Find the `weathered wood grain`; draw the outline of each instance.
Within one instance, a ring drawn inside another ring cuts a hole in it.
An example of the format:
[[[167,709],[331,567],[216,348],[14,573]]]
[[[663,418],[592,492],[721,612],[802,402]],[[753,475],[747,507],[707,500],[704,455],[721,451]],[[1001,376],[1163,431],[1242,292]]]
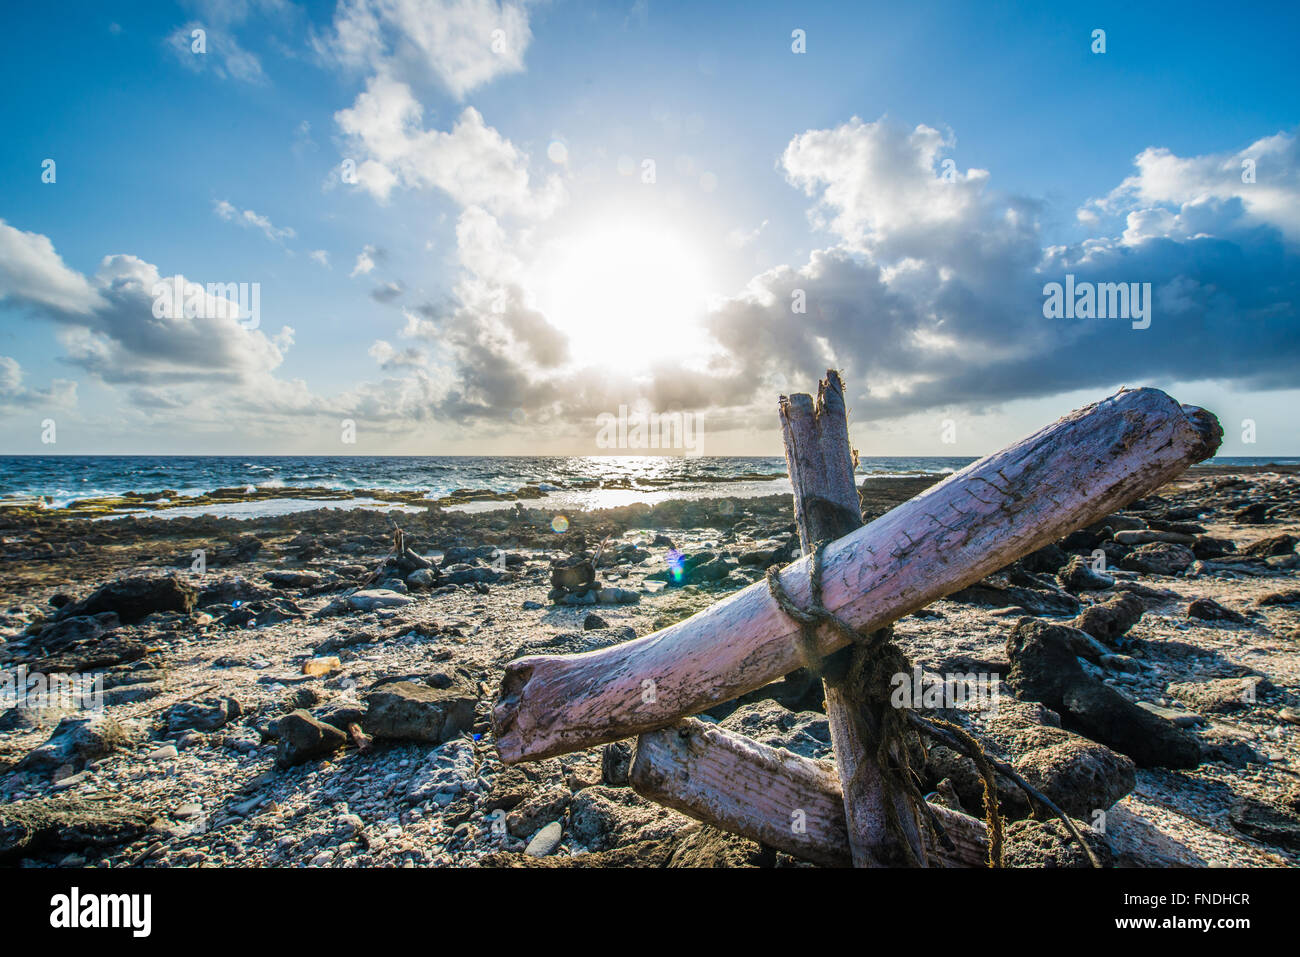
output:
[[[1153,491],[1216,450],[1223,435],[1215,416],[1194,407],[1182,407],[1162,391],[1129,389],[1073,413],[1008,448],[971,465],[827,548],[823,595],[826,606],[862,630],[875,630],[987,576],[1010,562]],[[575,751],[661,727],[765,685],[802,665],[796,629],[760,581],[686,620],[636,640],[581,655],[524,657],[508,663],[493,712],[494,737],[503,762],[511,763]],[[795,603],[808,603],[808,557],[785,568],[781,579]],[[821,629],[817,651],[827,655],[845,644],[837,632]]]
[[[849,866],[851,862],[840,783],[834,766],[777,749],[691,717],[669,727],[640,735],[628,778],[639,795],[692,817],[811,862],[827,866]],[[956,847],[951,852],[925,836],[927,855],[934,865],[949,867],[978,867],[987,865],[987,835],[982,821],[946,808],[930,805]]]

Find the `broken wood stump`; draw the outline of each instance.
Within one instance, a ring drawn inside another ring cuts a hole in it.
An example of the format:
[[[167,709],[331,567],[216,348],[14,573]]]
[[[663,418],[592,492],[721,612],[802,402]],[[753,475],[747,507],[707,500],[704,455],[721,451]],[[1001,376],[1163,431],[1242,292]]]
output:
[[[795,518],[803,554],[810,554],[818,542],[838,539],[862,527],[860,499],[854,476],[857,454],[851,447],[842,378],[832,369],[820,383],[816,402],[806,393],[781,398],[779,406],[788,471],[793,489]],[[915,861],[926,862],[926,853],[915,811],[904,793],[891,794],[874,759],[882,733],[873,714],[851,701],[849,691],[836,681],[824,680],[824,697],[847,824],[848,843],[854,867],[881,866],[903,856],[889,827],[890,808]],[[834,657],[844,658],[853,650],[846,647]],[[827,663],[842,670],[846,661]]]

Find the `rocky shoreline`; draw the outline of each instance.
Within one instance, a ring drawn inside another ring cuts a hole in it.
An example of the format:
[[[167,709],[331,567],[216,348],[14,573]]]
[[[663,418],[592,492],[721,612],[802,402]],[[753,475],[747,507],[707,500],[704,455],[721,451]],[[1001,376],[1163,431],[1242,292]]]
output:
[[[93,502],[72,510],[0,510],[0,666],[9,674],[101,677],[103,711],[0,706],[0,863],[39,866],[799,866],[803,863],[642,800],[626,785],[631,741],[515,768],[497,760],[488,715],[504,663],[522,654],[569,654],[608,645],[667,626],[762,578],[767,565],[789,561],[797,547],[788,496],[695,500],[555,515],[517,493],[507,509],[473,515],[358,490],[419,511],[319,510],[240,521],[212,517],[91,519],[122,504]],[[1300,749],[1294,741],[1300,709],[1300,479],[1293,469],[1198,468],[1151,496],[896,624],[897,641],[920,671],[917,687],[954,675],[986,677],[997,707],[937,705],[1085,826],[1098,853],[1116,866],[1291,866],[1300,861]],[[819,683],[801,672],[702,717],[760,740],[818,760],[831,754]],[[1077,867],[1084,861],[1056,823],[1032,820],[1022,795],[1009,786],[999,791],[1008,823],[1008,865]],[[933,744],[924,763],[923,789],[935,800],[980,816],[982,783],[970,759]],[[862,484],[865,516],[873,519],[931,484],[935,478],[871,479]],[[568,574],[587,559],[595,576]]]

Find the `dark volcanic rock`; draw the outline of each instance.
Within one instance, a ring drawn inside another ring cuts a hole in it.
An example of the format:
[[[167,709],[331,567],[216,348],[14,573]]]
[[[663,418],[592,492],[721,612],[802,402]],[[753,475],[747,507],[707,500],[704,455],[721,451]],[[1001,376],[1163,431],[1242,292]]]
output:
[[[1042,702],[1061,716],[1063,726],[1132,757],[1140,767],[1194,768],[1202,759],[1199,741],[1172,723],[1145,710],[1082,670],[1060,626],[1033,619],[1021,619],[1008,640],[1007,651],[1013,666],[1006,679],[1019,698]]]
[[[1189,604],[1187,613],[1189,617],[1207,621],[1219,621],[1235,623],[1242,623],[1247,620],[1245,616],[1220,604],[1212,599],[1206,598],[1200,598],[1193,601]]]
[[[189,614],[196,605],[198,594],[191,585],[173,576],[159,577],[145,577],[141,576],[116,580],[103,585],[84,601],[65,605],[59,612],[59,618],[93,615],[103,612],[115,612],[124,624],[135,624],[154,612],[167,611]]]
[[[815,712],[790,712],[772,699],[745,704],[719,723],[720,727],[737,732],[757,741],[788,750],[807,758],[824,758],[831,752],[829,724],[825,715]]]
[[[602,781],[605,785],[620,787],[628,786],[629,780],[628,776],[632,757],[632,746],[625,741],[606,743],[602,753]]]
[[[1121,594],[1102,603],[1085,607],[1070,625],[1113,647],[1118,645],[1121,639],[1143,615],[1146,607],[1139,598],[1130,594]]]
[[[1236,802],[1230,810],[1229,819],[1235,828],[1257,839],[1300,854],[1300,816],[1288,807],[1260,801],[1247,797]]]
[[[604,628],[578,633],[561,633],[545,639],[533,639],[517,647],[510,655],[511,659],[529,655],[545,654],[552,655],[584,653],[635,639],[636,633],[630,626],[621,626],[614,628]]]
[[[1220,557],[1236,552],[1236,544],[1230,540],[1199,535],[1192,547],[1194,555],[1198,559],[1206,560]]]
[[[1120,563],[1122,568],[1143,573],[1173,576],[1185,571],[1197,558],[1191,549],[1184,545],[1162,542],[1153,542],[1139,547],[1127,555]]]
[[[438,689],[406,681],[385,685],[368,693],[365,698],[368,708],[362,725],[365,733],[381,738],[418,741],[433,744],[440,744],[469,730],[474,724],[476,697],[463,689],[455,687]]]
[[[107,799],[89,799],[69,795],[45,799],[36,799],[0,804],[0,861],[9,861],[47,850],[81,850],[110,847],[136,839],[147,832],[154,818],[152,813],[137,807],[116,804]]]
[[[95,641],[120,626],[120,620],[114,612],[102,612],[94,615],[84,615],[63,618],[43,628],[36,636],[35,643],[46,653],[53,653],[81,643]]]
[[[278,743],[276,762],[279,767],[286,768],[329,754],[345,745],[348,739],[343,731],[317,720],[305,710],[296,710],[277,722]]]
[[[1283,534],[1260,540],[1240,550],[1241,554],[1254,557],[1265,557],[1286,555],[1294,552],[1297,540],[1295,536],[1287,534]]]
[[[1253,503],[1235,512],[1232,516],[1232,521],[1237,524],[1263,524],[1269,522],[1269,512],[1273,503],[1265,501]]]
[[[1053,574],[1070,560],[1070,556],[1059,545],[1050,544],[1031,553],[1020,560],[1021,565],[1029,571],[1044,574]]]
[[[183,702],[172,707],[168,713],[167,719],[169,731],[173,734],[191,730],[206,732],[216,730],[240,716],[242,710],[238,701],[233,696],[199,702]]]
[[[103,714],[94,714],[89,717],[67,717],[62,719],[46,742],[28,753],[19,764],[20,768],[54,769],[61,766],[80,767],[87,762],[106,756],[129,743],[129,735],[117,721]]]
[[[1058,819],[1045,820],[1023,820],[1014,822],[1006,828],[1003,860],[1006,867],[1047,868],[1088,868],[1092,866],[1086,854]],[[1084,821],[1075,821],[1075,825],[1103,867],[1113,866],[1113,854],[1103,838],[1097,834]]]
[[[1080,556],[1072,556],[1066,566],[1057,571],[1057,578],[1064,589],[1074,593],[1086,590],[1101,590],[1112,587],[1115,583],[1115,579],[1094,570],[1091,564]]]

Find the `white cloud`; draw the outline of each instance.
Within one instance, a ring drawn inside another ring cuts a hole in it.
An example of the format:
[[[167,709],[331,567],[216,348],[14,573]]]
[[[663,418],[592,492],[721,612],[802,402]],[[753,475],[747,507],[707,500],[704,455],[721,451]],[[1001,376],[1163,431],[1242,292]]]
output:
[[[524,71],[524,54],[532,38],[526,4],[494,0],[342,0],[336,10],[333,34],[319,43],[317,47],[347,67],[400,78],[408,82],[436,81],[461,101],[469,92],[499,76]]]
[[[8,409],[19,408],[64,409],[74,407],[77,401],[77,382],[65,379],[53,379],[48,389],[36,389],[24,385],[24,373],[19,362],[11,357],[0,355],[0,408]]]
[[[11,299],[43,305],[65,313],[84,315],[104,304],[86,278],[65,265],[47,236],[35,233],[20,231],[0,220],[0,299]]]
[[[326,268],[331,268],[329,254],[326,250],[314,250],[309,253],[309,258]]]
[[[769,220],[765,219],[758,226],[751,230],[746,230],[740,227],[735,228],[727,234],[727,244],[738,249],[743,248],[757,240],[769,223]]]
[[[934,227],[948,227],[969,222],[978,212],[989,172],[973,168],[961,174],[953,164],[946,172],[939,164],[941,153],[954,145],[934,129],[921,125],[910,131],[883,119],[868,124],[856,117],[833,129],[807,131],[792,140],[780,160],[792,184],[821,199],[819,224],[827,226],[851,245],[862,247],[878,246],[884,238]]]
[[[233,221],[246,228],[253,228],[261,231],[269,240],[282,244],[285,239],[294,238],[297,232],[291,227],[280,228],[275,226],[268,217],[261,215],[250,209],[242,211],[226,200],[219,200],[214,203],[214,211],[219,218],[228,221]]]
[[[376,259],[379,255],[375,247],[371,245],[366,245],[358,255],[353,269],[349,275],[352,279],[359,275],[363,275],[368,274],[373,271],[376,265]]]
[[[1147,148],[1134,159],[1137,170],[1107,196],[1089,201],[1078,211],[1081,221],[1095,221],[1099,214],[1127,213],[1124,240],[1129,246],[1158,235],[1190,237],[1261,225],[1277,228],[1290,242],[1300,241],[1300,142],[1295,134],[1283,131],[1260,139],[1241,150],[1181,157],[1164,147]],[[1242,181],[1251,172],[1254,182]]]
[[[529,178],[528,157],[487,123],[475,108],[466,106],[450,132],[422,128],[423,108],[406,84],[384,76],[372,77],[352,107],[335,113],[335,120],[364,159],[357,167],[357,181],[381,202],[386,202],[394,186],[415,189],[434,187],[444,191],[462,206],[480,205],[498,215],[509,214],[539,217],[549,215],[564,198],[564,188],[556,175],[536,188]]]

